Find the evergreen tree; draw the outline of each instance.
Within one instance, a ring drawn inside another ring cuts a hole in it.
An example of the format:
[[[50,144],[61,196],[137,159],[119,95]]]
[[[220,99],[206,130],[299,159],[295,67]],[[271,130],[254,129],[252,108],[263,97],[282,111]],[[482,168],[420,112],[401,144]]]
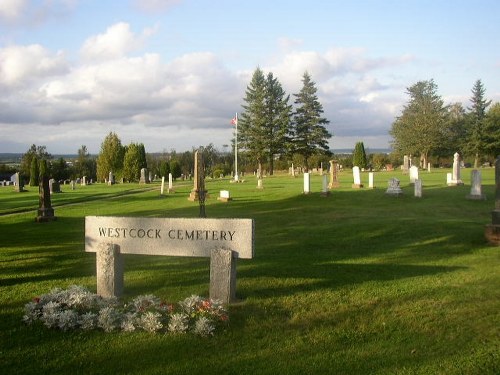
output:
[[[406,90],[410,97],[408,104],[404,106],[401,116],[396,119],[392,126],[390,133],[393,137],[393,141],[392,145],[395,151],[402,153],[400,154],[420,155],[422,166],[427,165],[428,157],[432,151],[436,150],[442,140],[441,135],[441,131],[446,119],[446,109],[441,98],[437,93],[437,86],[432,79],[428,81],[420,81]]]
[[[143,143],[142,143],[137,144],[137,145],[139,153],[139,161],[140,169],[144,168],[148,168],[147,160],[146,155],[145,147]]]
[[[303,84],[302,88],[298,94],[294,94],[296,107],[293,117],[293,129],[292,133],[293,151],[303,157],[305,170],[309,169],[308,161],[311,155],[317,152],[329,152],[328,140],[332,135],[327,131],[326,126],[330,123],[326,118],[322,117],[323,112],[323,108],[316,95],[317,89],[309,74],[305,72],[302,80]]]
[[[174,159],[170,161],[170,173],[172,173],[173,180],[178,178],[181,177],[182,171],[181,173],[181,168],[180,163],[176,160]]]
[[[33,156],[31,162],[30,175],[29,186],[38,186],[39,184],[39,172],[40,174],[39,167],[39,163],[38,159],[35,154],[35,156]]]
[[[254,72],[250,83],[247,87],[244,100],[246,104],[242,106],[244,111],[240,116],[238,124],[239,130],[238,139],[243,149],[247,150],[251,157],[257,161],[259,173],[262,171],[262,164],[269,152],[268,143],[268,129],[266,129],[267,116],[266,105],[266,80],[263,71],[258,67]]]
[[[357,166],[360,168],[367,168],[368,164],[367,163],[367,158],[363,142],[357,142],[355,146],[354,152],[353,155],[353,166]]]
[[[272,73],[268,73],[266,81],[265,100],[267,117],[266,122],[266,139],[268,146],[269,168],[269,172],[272,176],[274,169],[274,159],[276,155],[282,155],[289,151],[291,125],[292,107],[289,103],[290,96],[286,94],[277,78],[274,77]]]
[[[159,173],[160,171],[160,176],[167,178],[170,172],[170,166],[167,160],[163,160],[160,162]]]
[[[101,144],[101,150],[97,160],[97,180],[103,181],[108,178],[110,170],[116,176],[121,176],[123,167],[123,163],[124,149],[119,138],[114,132],[110,132]]]
[[[484,99],[485,89],[481,81],[482,80],[477,80],[472,89],[472,95],[471,99],[472,106],[468,108],[469,110],[469,123],[467,141],[467,151],[474,156],[474,167],[478,168],[480,156],[485,153],[488,135],[485,131],[485,120],[487,108],[492,102]]]

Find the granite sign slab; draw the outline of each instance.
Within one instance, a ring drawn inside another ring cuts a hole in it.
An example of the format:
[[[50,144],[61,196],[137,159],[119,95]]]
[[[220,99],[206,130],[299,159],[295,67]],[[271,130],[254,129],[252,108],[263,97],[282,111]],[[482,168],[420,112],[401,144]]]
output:
[[[126,254],[161,255],[177,256],[210,257],[210,252],[215,248],[226,248],[236,252],[238,258],[249,259],[253,257],[254,248],[253,239],[254,225],[252,219],[217,219],[195,218],[155,218],[87,216],[85,220],[85,252],[96,252],[100,243],[112,243],[120,246],[120,253]]]

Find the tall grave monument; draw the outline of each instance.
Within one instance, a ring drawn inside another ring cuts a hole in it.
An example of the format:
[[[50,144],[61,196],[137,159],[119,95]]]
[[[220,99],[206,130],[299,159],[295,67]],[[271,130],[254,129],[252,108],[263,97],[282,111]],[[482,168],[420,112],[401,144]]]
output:
[[[39,203],[38,216],[34,219],[38,222],[45,222],[49,221],[56,220],[56,218],[54,214],[54,210],[51,205],[51,200],[49,182],[49,178],[47,174],[47,170],[46,161],[42,160],[40,163],[40,170],[39,193]]]
[[[447,185],[450,186],[455,186],[462,185],[464,184],[460,176],[460,157],[459,153],[455,153],[454,155],[453,168],[451,179],[451,180],[447,181]]]
[[[495,200],[495,208],[492,212],[492,224],[487,225],[485,231],[485,235],[488,241],[492,244],[497,246],[500,245],[500,156],[498,156],[495,165],[495,183],[496,187]]]

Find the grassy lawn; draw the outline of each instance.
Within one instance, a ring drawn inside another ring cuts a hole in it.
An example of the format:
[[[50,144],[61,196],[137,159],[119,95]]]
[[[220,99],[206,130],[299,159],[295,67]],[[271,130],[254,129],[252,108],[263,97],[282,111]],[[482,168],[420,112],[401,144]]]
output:
[[[500,374],[500,248],[487,245],[483,229],[490,221],[494,203],[494,169],[482,169],[483,191],[487,196],[487,201],[466,200],[470,190],[470,170],[461,170],[465,186],[446,187],[446,170],[422,171],[423,199],[415,198],[407,176],[397,172],[375,172],[375,189],[351,189],[352,177],[350,170],[341,173],[341,188],[332,190],[330,197],[320,197],[321,179],[317,174],[312,177],[312,194],[302,195],[302,179],[283,175],[265,178],[263,190],[258,190],[255,178],[250,175],[242,184],[230,184],[228,180],[206,181],[210,196],[206,205],[207,217],[255,218],[255,259],[238,261],[237,297],[242,301],[230,306],[230,325],[210,339],[187,335],[168,335],[143,333],[64,332],[22,324],[23,304],[55,287],[65,287],[76,284],[95,290],[95,253],[84,253],[84,217],[88,215],[167,217],[198,217],[198,204],[186,200],[192,185],[176,183],[175,192],[161,197],[158,185],[103,185],[79,186],[73,191],[66,185],[53,198],[57,222],[35,223],[38,193],[35,187],[24,193],[15,193],[12,187],[0,188],[0,307],[0,372],[4,374],[407,374]],[[208,296],[209,260],[204,258],[183,258],[128,255],[125,262],[125,300],[141,294],[153,294],[174,303],[193,294]],[[385,196],[387,180],[398,176],[405,194],[400,197]],[[229,189],[234,200],[227,203],[217,202],[218,191]],[[362,173],[363,182],[368,186],[368,173]]]

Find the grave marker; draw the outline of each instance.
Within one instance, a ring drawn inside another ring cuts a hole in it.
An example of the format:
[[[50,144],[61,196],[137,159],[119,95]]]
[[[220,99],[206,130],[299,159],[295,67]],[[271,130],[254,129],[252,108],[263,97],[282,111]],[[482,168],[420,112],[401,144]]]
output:
[[[419,170],[417,166],[411,166],[409,170],[410,172],[410,184],[414,184],[415,182],[415,180],[419,179]]]
[[[400,183],[399,179],[395,178],[391,178],[388,182],[388,188],[385,193],[386,194],[392,196],[399,196],[403,194],[403,192],[401,188],[400,187]]]
[[[310,192],[310,174],[309,172],[305,172],[303,175],[304,180],[303,183],[303,193],[305,194],[309,194]]]
[[[454,186],[463,185],[463,182],[460,177],[460,157],[459,153],[455,153],[454,156],[453,166],[453,170],[451,179],[448,183],[448,186]]]
[[[486,198],[485,194],[482,193],[481,176],[481,171],[475,169],[471,171],[471,189],[470,194],[466,197],[467,199],[476,200],[485,200]]]
[[[418,198],[421,198],[422,196],[422,180],[420,179],[416,179],[414,182],[414,196]]]
[[[360,173],[360,169],[358,166],[354,166],[352,172],[353,170],[353,178],[354,182],[352,186],[352,188],[362,188],[363,186],[361,183]]]

